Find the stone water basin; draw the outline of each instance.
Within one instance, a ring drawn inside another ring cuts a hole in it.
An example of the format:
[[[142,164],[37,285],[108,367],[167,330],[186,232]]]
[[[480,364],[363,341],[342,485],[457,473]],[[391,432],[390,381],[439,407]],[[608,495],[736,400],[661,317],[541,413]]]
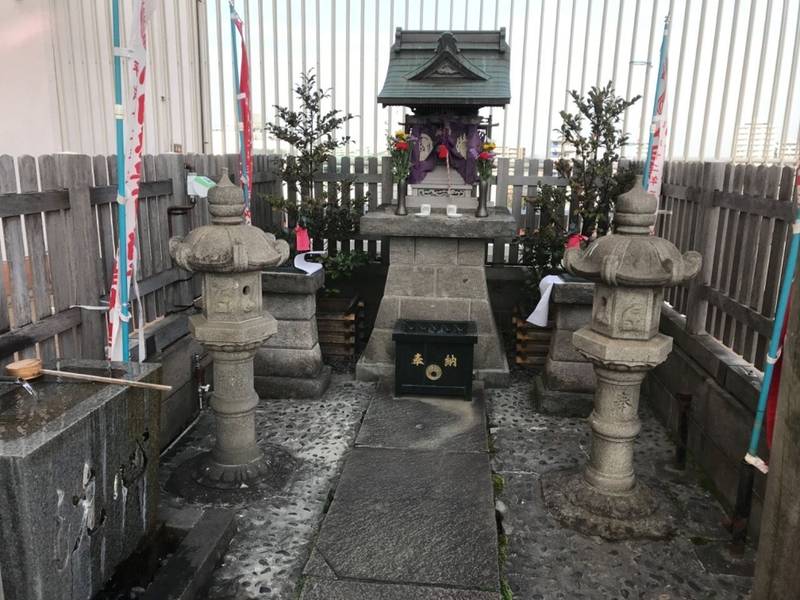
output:
[[[161,392],[110,384],[91,383],[45,376],[31,382],[34,396],[15,384],[0,383],[0,587],[6,598],[46,600],[88,599],[99,590],[120,563],[156,528],[158,441]],[[127,379],[157,382],[160,377],[160,365],[127,363],[108,363],[104,361],[72,360],[46,367]]]

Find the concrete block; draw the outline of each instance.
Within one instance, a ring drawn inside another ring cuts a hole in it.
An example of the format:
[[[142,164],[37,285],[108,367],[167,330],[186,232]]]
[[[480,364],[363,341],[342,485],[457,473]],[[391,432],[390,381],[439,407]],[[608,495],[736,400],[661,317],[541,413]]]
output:
[[[387,387],[391,388],[394,380],[394,365],[386,363],[378,363],[367,360],[366,356],[362,356],[356,364],[356,370],[355,377],[357,381],[374,382],[383,382]]]
[[[595,375],[591,363],[582,363],[559,361],[555,361],[548,357],[545,364],[544,379],[546,388],[551,390],[581,392],[593,392],[595,388]]]
[[[591,282],[568,281],[563,283],[556,284],[552,289],[551,298],[551,302],[557,304],[570,304],[591,305],[593,301],[593,297],[595,284]]]
[[[429,266],[414,266],[401,264],[399,265],[390,265],[387,276],[384,294],[391,296],[434,296],[435,275],[435,271],[433,267]]]
[[[414,264],[415,239],[414,238],[393,238],[390,247],[390,264]]]
[[[314,347],[318,342],[318,336],[316,319],[311,319],[307,320],[277,320],[277,332],[265,341],[263,346],[271,348],[292,348],[309,349]]]
[[[505,362],[505,358],[502,353],[502,345],[496,333],[484,334],[478,335],[478,339],[474,349],[474,368],[479,369],[501,369]]]
[[[486,250],[486,242],[483,240],[473,240],[463,239],[458,241],[458,251],[457,264],[464,266],[482,266],[485,264]]]
[[[295,272],[284,269],[273,269],[262,270],[262,288],[263,294],[315,294],[324,284],[324,269],[317,271],[310,275]]]
[[[392,329],[397,319],[400,318],[400,304],[401,300],[399,296],[390,296],[384,295],[380,302],[380,304],[374,325],[375,328],[386,329]]]
[[[416,265],[440,265],[457,264],[458,254],[458,240],[439,238],[416,238],[414,261]]]
[[[459,266],[455,267],[442,267],[437,269],[436,282],[436,296],[448,298],[465,298],[484,299],[488,298],[488,291],[483,267],[468,267]]]
[[[757,409],[758,399],[760,393],[763,376],[761,372],[751,365],[735,365],[728,368],[725,378],[725,389],[754,413]]]
[[[266,376],[309,377],[316,375],[322,367],[322,354],[318,344],[310,349],[294,349],[261,347],[256,353],[254,359],[254,372]]]
[[[372,332],[364,352],[364,355],[369,362],[386,363],[390,363],[393,367],[394,363],[395,351],[394,342],[392,339],[392,330],[386,329],[379,329],[375,328]]]
[[[191,380],[178,388],[174,388],[170,395],[162,399],[160,411],[160,450],[162,450],[172,442],[199,413],[199,407],[195,382]]]
[[[428,298],[400,298],[400,317],[407,319],[452,320],[463,319],[465,315],[469,315],[469,300],[463,299]]]
[[[573,332],[569,330],[555,330],[552,334],[550,348],[548,354],[553,360],[573,362],[589,362],[586,358],[578,352],[572,342],[572,338]]]
[[[562,329],[576,331],[582,327],[589,325],[591,319],[592,309],[591,305],[555,305],[555,320],[556,328],[560,330]]]
[[[489,302],[485,300],[470,300],[469,320],[475,321],[477,325],[478,333],[496,332],[496,326],[493,314]]]
[[[277,319],[312,319],[316,314],[316,299],[313,295],[305,294],[273,294],[263,296],[263,308],[274,317]]]

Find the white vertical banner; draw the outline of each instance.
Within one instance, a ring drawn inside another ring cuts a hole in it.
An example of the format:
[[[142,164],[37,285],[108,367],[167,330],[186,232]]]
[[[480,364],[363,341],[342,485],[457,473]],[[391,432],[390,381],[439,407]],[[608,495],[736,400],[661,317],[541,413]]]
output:
[[[128,48],[121,50],[129,83],[129,94],[123,101],[125,116],[125,198],[118,196],[117,201],[125,207],[126,273],[129,291],[132,284],[136,290],[136,268],[138,257],[136,253],[136,234],[139,187],[142,175],[142,164],[147,48],[147,24],[155,6],[152,0],[135,0],[131,29],[128,39]],[[122,337],[122,328],[128,326],[127,320],[123,322],[119,291],[119,274],[122,268],[117,251],[109,296],[108,331],[108,355],[111,360],[123,360]],[[140,360],[144,357],[144,342],[140,339],[139,348]],[[144,324],[140,323],[140,338]]]
[[[643,174],[643,188],[649,193],[659,197],[662,183],[668,133],[667,102],[667,63],[668,53],[670,16],[668,15],[665,20],[664,32],[661,47],[658,74],[648,147]]]

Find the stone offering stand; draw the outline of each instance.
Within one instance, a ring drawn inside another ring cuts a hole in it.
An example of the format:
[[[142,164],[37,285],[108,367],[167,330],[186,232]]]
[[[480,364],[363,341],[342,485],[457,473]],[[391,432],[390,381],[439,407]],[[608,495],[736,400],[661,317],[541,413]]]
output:
[[[356,366],[356,378],[363,381],[383,380],[390,381],[394,378],[394,347],[392,332],[397,319],[465,321],[476,321],[478,339],[475,349],[475,377],[490,386],[507,385],[509,369],[491,309],[484,266],[486,239],[513,237],[515,229],[514,220],[506,209],[493,209],[488,217],[479,219],[471,215],[449,219],[444,213],[436,211],[427,217],[397,216],[390,207],[371,212],[361,219],[361,231],[366,234],[390,237],[390,263],[384,293],[378,312],[374,328],[363,354]]]

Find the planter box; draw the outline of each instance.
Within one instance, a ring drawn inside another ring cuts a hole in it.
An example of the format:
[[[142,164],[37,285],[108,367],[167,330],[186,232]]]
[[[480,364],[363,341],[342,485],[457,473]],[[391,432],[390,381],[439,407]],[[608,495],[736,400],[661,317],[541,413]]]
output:
[[[546,327],[538,327],[527,322],[519,307],[515,307],[515,314],[512,318],[512,322],[514,334],[515,354],[515,363],[520,366],[535,367],[540,367],[545,364],[551,343],[552,333],[552,322]]]
[[[317,324],[321,349],[324,358],[329,359],[355,358],[362,345],[364,324],[365,304],[356,296],[346,298],[336,298],[320,297],[318,301]]]

